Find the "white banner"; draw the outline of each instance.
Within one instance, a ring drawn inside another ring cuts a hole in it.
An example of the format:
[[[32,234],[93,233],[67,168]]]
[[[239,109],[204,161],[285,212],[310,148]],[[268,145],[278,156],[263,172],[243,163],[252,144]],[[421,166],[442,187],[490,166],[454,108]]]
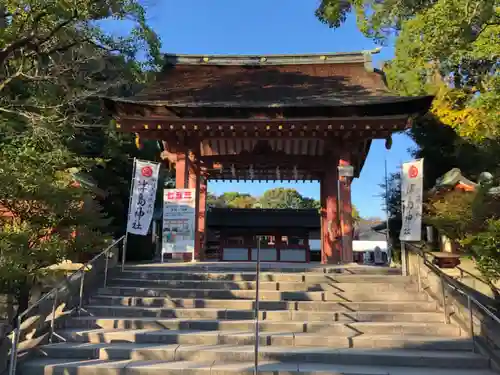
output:
[[[135,160],[132,185],[131,188],[131,195],[127,225],[127,232],[138,235],[147,235],[153,215],[156,196],[160,164],[152,162],[146,161]]]
[[[423,159],[419,159],[414,161],[405,163],[403,165],[401,175],[401,190],[402,212],[402,226],[400,234],[400,241],[421,241],[422,211],[423,181]]]
[[[162,253],[194,253],[195,235],[195,189],[164,189],[163,210],[162,243]]]

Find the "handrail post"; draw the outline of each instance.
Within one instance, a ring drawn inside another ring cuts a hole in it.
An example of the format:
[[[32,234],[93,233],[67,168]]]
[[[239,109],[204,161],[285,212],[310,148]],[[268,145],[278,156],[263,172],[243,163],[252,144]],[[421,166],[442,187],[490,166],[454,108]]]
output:
[[[257,243],[256,266],[256,284],[255,307],[255,335],[254,358],[254,374],[256,375],[258,374],[259,358],[259,336],[260,338],[259,331],[259,304],[260,300],[259,296],[260,280],[260,246],[261,248],[260,240],[261,240],[260,236],[257,236]]]
[[[81,311],[83,306],[83,299],[84,285],[85,273],[86,269],[84,268],[81,276],[80,283],[79,294],[78,313],[79,317],[81,315]]]
[[[17,357],[17,352],[21,326],[21,314],[18,314],[18,315],[15,321],[15,327],[12,335],[11,348],[9,368],[9,375],[15,375],[16,371]]]
[[[472,352],[474,353],[476,352],[475,345],[474,326],[473,317],[472,302],[470,296],[471,295],[467,295],[467,299],[469,314],[469,323],[470,325],[469,330],[471,338],[472,344]]]
[[[50,329],[49,342],[52,343],[53,341],[54,328],[55,320],[56,307],[58,298],[58,289],[56,289],[52,307],[52,312],[51,316]]]
[[[417,254],[417,259],[416,257],[417,263],[416,261],[417,271],[417,288],[418,292],[421,292],[422,288],[421,281],[421,262],[423,266],[423,260],[419,254]]]
[[[122,273],[124,270],[125,265],[126,253],[128,241],[128,232],[126,232],[124,240],[122,246],[122,253],[121,268]]]
[[[449,319],[447,302],[446,293],[445,283],[444,282],[443,277],[444,276],[440,275],[441,288],[442,292],[443,306],[444,317],[444,321],[446,324],[450,324],[450,319]]]
[[[109,257],[110,251],[108,251],[105,255],[105,268],[104,277],[103,286],[105,289],[107,285],[108,269]]]
[[[404,241],[402,241],[400,242],[401,250],[401,256],[402,274],[404,276],[408,276],[408,271],[406,255],[406,249]]]

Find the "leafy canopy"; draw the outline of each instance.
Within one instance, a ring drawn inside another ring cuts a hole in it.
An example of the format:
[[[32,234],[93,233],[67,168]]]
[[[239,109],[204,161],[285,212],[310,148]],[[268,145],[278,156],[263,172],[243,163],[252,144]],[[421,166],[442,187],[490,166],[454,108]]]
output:
[[[219,196],[212,193],[208,193],[207,198],[207,205],[212,207],[245,208],[257,208],[280,209],[290,208],[297,209],[320,209],[320,202],[311,198],[302,196],[297,190],[290,188],[274,188],[265,191],[263,195],[259,197],[254,197],[249,194],[234,192],[226,192]],[[352,217],[355,222],[359,222],[361,218],[359,213],[355,206],[352,206]]]
[[[65,259],[76,259],[80,253],[99,250],[110,221],[104,219],[93,193],[74,185],[75,172],[86,171],[105,179],[99,171],[106,170],[108,175],[127,162],[127,151],[122,146],[133,144],[132,140],[114,136],[106,130],[110,119],[103,114],[98,97],[105,95],[128,95],[149,78],[144,69],[155,70],[159,63],[159,40],[146,23],[145,12],[137,0],[4,0],[0,6],[0,185],[0,210],[4,211],[0,219],[0,285],[16,296],[21,310],[28,304],[30,287],[49,265]],[[101,25],[109,21],[131,26],[130,35],[123,37],[106,33]],[[125,181],[118,178],[106,186],[112,194],[123,194]],[[142,63],[136,58],[141,51],[146,57]],[[111,158],[118,162],[118,166],[111,163]]]
[[[359,29],[367,36],[374,39],[376,43],[387,44],[395,38],[395,58],[384,68],[390,88],[403,94],[414,95],[429,93],[438,94],[431,111],[445,124],[454,128],[459,135],[478,141],[497,138],[499,134],[500,106],[500,76],[499,72],[500,46],[500,0],[390,0],[386,1],[370,0],[322,0],[316,13],[320,20],[332,27],[339,27],[346,19],[349,13],[355,13]]]

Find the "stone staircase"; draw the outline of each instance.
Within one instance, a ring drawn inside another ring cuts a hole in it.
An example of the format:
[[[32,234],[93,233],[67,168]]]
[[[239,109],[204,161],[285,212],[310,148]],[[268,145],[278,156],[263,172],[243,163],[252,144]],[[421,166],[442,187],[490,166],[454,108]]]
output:
[[[472,343],[466,332],[454,324],[445,324],[436,303],[418,291],[409,278],[394,274],[393,270],[373,267],[311,267],[293,268],[283,266],[263,266],[260,285],[260,374],[415,375],[420,374],[447,375],[491,375],[488,358],[472,353]],[[254,304],[256,280],[252,264],[234,264],[154,265],[128,266],[124,272],[117,271],[106,287],[98,290],[86,305],[87,314],[65,319],[56,331],[61,341],[39,347],[39,355],[19,364],[18,371],[23,375],[94,375],[198,374],[215,375],[254,373]]]

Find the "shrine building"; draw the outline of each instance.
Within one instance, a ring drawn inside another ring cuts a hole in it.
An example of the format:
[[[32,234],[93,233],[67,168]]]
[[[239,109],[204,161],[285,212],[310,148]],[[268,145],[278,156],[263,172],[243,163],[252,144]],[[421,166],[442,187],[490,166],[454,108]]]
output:
[[[176,188],[196,188],[196,222],[195,259],[204,261],[206,244],[205,231],[207,183],[214,180],[260,181],[319,181],[321,206],[320,221],[321,263],[353,262],[352,240],[353,234],[351,196],[351,179],[359,176],[373,139],[386,139],[386,146],[390,148],[392,133],[404,130],[411,126],[412,119],[427,112],[432,102],[433,96],[403,97],[390,92],[386,86],[383,73],[372,66],[372,55],[376,50],[363,52],[291,55],[165,55],[165,67],[157,76],[155,83],[132,98],[104,98],[105,107],[113,113],[118,131],[137,133],[140,138],[160,140],[163,146],[162,159],[176,168]],[[354,177],[339,177],[339,167],[353,166]]]
[[[270,262],[305,262],[316,261],[316,252],[311,251],[310,241],[320,239],[320,216],[318,210],[314,209],[259,209],[223,208],[207,207],[207,213],[205,255],[205,259],[210,260],[214,259],[222,261],[255,261],[257,257],[257,247],[260,246],[260,260]]]

